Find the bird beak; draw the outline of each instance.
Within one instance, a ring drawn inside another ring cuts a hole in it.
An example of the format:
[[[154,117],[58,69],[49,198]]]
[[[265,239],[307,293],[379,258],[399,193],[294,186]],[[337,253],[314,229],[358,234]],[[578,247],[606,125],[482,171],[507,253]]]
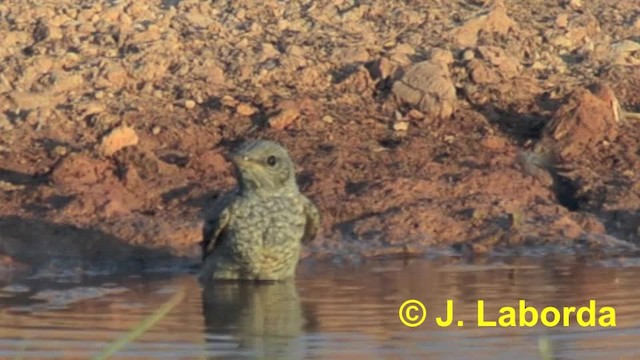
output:
[[[229,158],[236,166],[240,167],[244,167],[252,162],[248,157],[239,155],[237,154],[230,154]]]

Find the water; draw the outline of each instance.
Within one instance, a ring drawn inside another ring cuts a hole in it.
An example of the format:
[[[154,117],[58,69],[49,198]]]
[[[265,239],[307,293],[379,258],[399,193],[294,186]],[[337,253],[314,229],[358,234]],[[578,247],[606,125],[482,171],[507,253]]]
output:
[[[295,282],[262,285],[226,283],[202,290],[191,274],[147,274],[115,278],[16,279],[0,287],[0,358],[57,358],[86,359],[96,355],[159,308],[176,293],[184,292],[184,299],[164,318],[148,331],[112,356],[119,359],[434,359],[540,359],[539,343],[551,346],[554,359],[636,359],[640,354],[638,343],[640,336],[640,261],[586,261],[564,258],[517,258],[468,263],[452,259],[369,261],[356,266],[327,263],[304,263]],[[529,328],[477,327],[477,299],[485,299],[487,319],[496,320],[500,306],[517,306],[519,298],[541,310],[545,306],[583,306],[593,298],[599,306],[610,306],[616,309],[617,328],[580,328],[572,316],[570,327],[547,328],[540,325]],[[427,319],[420,327],[408,328],[400,323],[398,307],[407,299],[419,299],[427,308]],[[441,328],[434,325],[433,316],[445,316],[445,303],[453,299],[455,319],[464,321],[464,327]]]

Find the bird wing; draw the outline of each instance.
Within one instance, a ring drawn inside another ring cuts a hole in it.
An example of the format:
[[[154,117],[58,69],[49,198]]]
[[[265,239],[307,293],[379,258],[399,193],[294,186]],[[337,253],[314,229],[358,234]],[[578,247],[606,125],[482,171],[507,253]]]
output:
[[[305,197],[304,209],[304,213],[306,218],[305,230],[302,239],[303,243],[309,242],[315,238],[320,227],[320,215],[319,211],[315,205],[311,201]]]
[[[206,211],[203,228],[203,237],[201,242],[202,256],[203,260],[215,250],[218,246],[231,217],[231,212],[230,207],[235,199],[238,191],[233,191],[225,194],[216,200],[208,211]]]

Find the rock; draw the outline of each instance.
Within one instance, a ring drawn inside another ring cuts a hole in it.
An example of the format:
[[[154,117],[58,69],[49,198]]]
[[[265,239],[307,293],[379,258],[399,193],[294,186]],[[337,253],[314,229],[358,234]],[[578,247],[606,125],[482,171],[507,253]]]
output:
[[[193,100],[189,99],[184,102],[184,107],[187,109],[191,109],[195,108],[196,104],[197,103]]]
[[[9,31],[3,36],[2,43],[2,47],[8,48],[20,45],[21,46],[25,44],[30,41],[31,36],[27,33],[22,31]]]
[[[449,65],[453,64],[454,60],[453,53],[452,55],[451,51],[439,48],[435,48],[430,51],[430,61],[442,64],[443,65],[449,66]]]
[[[363,63],[369,60],[370,55],[366,50],[361,47],[345,47],[347,48],[338,47],[334,53],[333,56],[337,63],[346,64]]]
[[[464,50],[463,57],[462,55],[463,60],[468,61],[474,58],[475,56],[474,52],[471,50],[466,50],[465,52]]]
[[[0,180],[0,191],[7,192],[11,192],[21,190],[25,188],[25,186],[24,185],[16,184]]]
[[[101,143],[100,147],[100,151],[106,156],[110,156],[122,149],[126,147],[138,145],[139,139],[134,129],[130,127],[124,125],[114,129],[110,133],[103,137]]]
[[[79,104],[76,108],[77,112],[82,116],[88,116],[105,112],[107,109],[104,103],[93,101],[92,102],[82,103],[84,104]]]
[[[103,78],[97,80],[95,84],[99,87],[113,87],[118,88],[122,87],[126,84],[129,79],[128,72],[121,66],[116,64],[112,64],[103,69]]]
[[[221,100],[222,105],[223,105],[227,107],[234,108],[236,107],[240,104],[239,101],[232,97],[228,95],[224,95]]]
[[[162,78],[168,73],[168,63],[166,59],[153,57],[144,62],[134,71],[132,73],[136,79],[147,81],[150,81]]]
[[[574,45],[573,41],[566,36],[562,35],[559,35],[554,38],[551,42],[554,46],[561,48],[569,49],[573,47]]]
[[[273,116],[269,118],[268,123],[270,127],[279,130],[283,130],[295,121],[300,116],[300,112],[298,108],[294,107],[286,107],[281,109],[278,113]]]
[[[367,65],[371,78],[375,80],[380,80],[385,79],[389,77],[392,77],[394,73],[397,68],[397,66],[392,63],[386,58],[383,57]]]
[[[203,64],[193,69],[191,73],[195,75],[204,79],[208,84],[215,85],[220,85],[225,83],[225,76],[223,68],[216,64],[210,61],[205,61]]]
[[[518,26],[512,19],[508,17],[505,6],[502,0],[498,0],[489,12],[478,16],[467,21],[460,27],[453,30],[452,35],[455,44],[461,47],[471,47],[476,45],[478,39],[478,35],[480,31],[491,33],[507,34],[509,30],[514,29]]]
[[[333,117],[329,115],[326,115],[322,117],[322,121],[329,124],[332,124],[334,121]]]
[[[427,116],[446,118],[450,117],[455,108],[456,94],[454,84],[447,66],[437,61],[431,60],[418,63],[409,68],[403,77],[393,84],[392,91],[395,96],[402,101],[415,106]]]
[[[358,66],[355,72],[353,72],[346,77],[345,79],[338,83],[338,87],[339,91],[350,92],[364,93],[372,91],[374,82],[371,78],[368,70],[363,66]]]
[[[262,43],[261,46],[261,51],[260,58],[261,56],[261,61],[265,61],[271,58],[275,58],[279,56],[280,52],[270,43]]]
[[[492,69],[486,65],[481,61],[477,59],[473,59],[467,63],[467,67],[471,78],[475,83],[480,84],[492,84],[500,82],[500,77],[497,72]]]
[[[421,112],[415,109],[411,109],[406,115],[412,119],[420,119],[424,118],[424,114]]]
[[[248,104],[242,103],[241,103],[236,106],[236,113],[242,116],[250,116],[256,113],[257,110],[252,106]]]
[[[569,7],[573,10],[577,10],[581,9],[583,4],[582,5],[582,0],[569,0],[569,4],[568,2]]]
[[[57,104],[59,98],[46,93],[35,93],[20,91],[15,91],[9,94],[9,96],[17,108],[24,110],[31,109],[36,109],[42,107],[51,107]]]
[[[393,129],[396,131],[403,132],[407,131],[409,126],[409,123],[405,121],[398,121],[400,122],[395,122],[393,125]]]
[[[84,80],[82,76],[78,74],[65,74],[58,76],[56,81],[52,88],[52,93],[63,93],[68,92],[72,90],[78,89],[80,87],[84,84]]]
[[[567,13],[560,13],[556,18],[556,19],[555,23],[558,28],[566,28],[568,25],[569,17]]]
[[[543,132],[543,136],[537,147],[539,153],[550,152],[557,161],[570,161],[593,151],[597,151],[597,146],[606,140],[610,141],[616,138],[618,134],[618,124],[616,118],[616,104],[613,100],[615,97],[610,87],[605,84],[596,84],[592,87],[592,91],[582,88],[575,90],[555,113],[552,120],[548,123]]]
[[[610,47],[610,54],[611,62],[615,65],[640,65],[640,43],[632,40],[624,40],[619,42],[613,43]]]
[[[489,150],[495,151],[499,151],[505,149],[507,145],[507,141],[502,137],[494,136],[486,136],[482,141],[482,146]]]
[[[516,58],[509,56],[503,48],[492,46],[478,46],[478,52],[481,58],[487,61],[492,65],[497,68],[499,74],[505,78],[510,79],[516,76],[520,73],[521,67],[520,63]]]

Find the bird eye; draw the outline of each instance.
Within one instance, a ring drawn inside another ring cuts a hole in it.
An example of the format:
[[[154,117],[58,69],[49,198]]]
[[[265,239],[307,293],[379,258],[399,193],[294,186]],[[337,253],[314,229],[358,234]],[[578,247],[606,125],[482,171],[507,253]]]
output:
[[[276,165],[277,164],[277,160],[275,156],[272,155],[268,157],[266,161],[268,165],[272,167]]]

